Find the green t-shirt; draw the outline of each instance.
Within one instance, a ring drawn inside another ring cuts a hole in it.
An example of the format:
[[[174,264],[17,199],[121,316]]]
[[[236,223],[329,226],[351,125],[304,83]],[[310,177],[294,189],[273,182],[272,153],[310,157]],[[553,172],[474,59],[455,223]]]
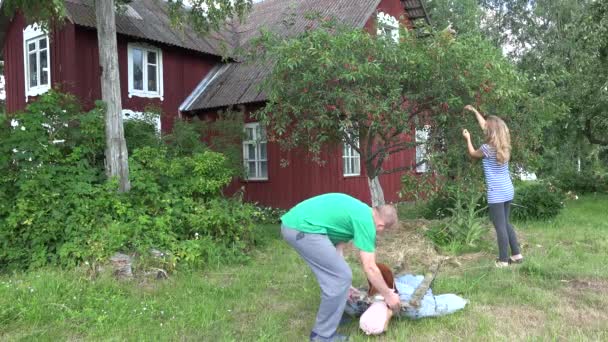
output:
[[[348,195],[337,193],[330,193],[311,198],[298,204],[280,218],[284,226],[306,233],[326,234],[334,245],[343,242],[353,241],[354,246],[365,252],[375,252],[376,230],[372,215],[372,209],[366,204]]]

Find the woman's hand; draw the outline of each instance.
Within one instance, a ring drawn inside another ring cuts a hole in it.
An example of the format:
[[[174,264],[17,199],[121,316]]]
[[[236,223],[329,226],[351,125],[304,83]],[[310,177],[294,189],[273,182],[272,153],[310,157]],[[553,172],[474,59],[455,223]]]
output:
[[[471,105],[466,105],[464,108],[464,110],[466,110],[470,111],[474,113],[478,111]]]
[[[463,137],[467,140],[470,140],[470,134],[468,130],[467,129],[463,129],[462,133]]]

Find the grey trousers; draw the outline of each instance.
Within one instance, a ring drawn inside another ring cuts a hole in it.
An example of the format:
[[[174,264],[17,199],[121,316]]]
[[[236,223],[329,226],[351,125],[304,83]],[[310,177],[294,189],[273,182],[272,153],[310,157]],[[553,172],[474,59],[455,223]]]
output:
[[[321,303],[316,318],[316,322],[312,330],[316,334],[327,338],[332,336],[336,331],[343,314],[352,280],[352,271],[342,256],[338,254],[334,246],[326,235],[304,233],[282,225],[281,232],[284,239],[292,246],[311,268],[321,288]]]
[[[509,221],[510,209],[511,200],[506,202],[502,203],[489,204],[489,212],[496,231],[499,250],[499,260],[503,262],[508,262],[509,258],[509,246],[511,250],[511,255],[515,255],[520,254],[520,249],[515,232]]]

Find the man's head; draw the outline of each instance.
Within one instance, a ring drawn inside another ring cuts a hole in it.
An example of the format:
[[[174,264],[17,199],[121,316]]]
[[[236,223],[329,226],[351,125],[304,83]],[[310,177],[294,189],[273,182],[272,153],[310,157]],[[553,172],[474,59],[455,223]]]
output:
[[[377,232],[381,232],[392,227],[397,225],[398,221],[397,210],[393,205],[385,204],[373,208],[372,213]]]

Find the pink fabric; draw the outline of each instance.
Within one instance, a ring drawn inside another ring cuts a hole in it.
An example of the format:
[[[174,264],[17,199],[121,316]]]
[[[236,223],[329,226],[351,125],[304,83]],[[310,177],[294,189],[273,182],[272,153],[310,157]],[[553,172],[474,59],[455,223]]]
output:
[[[384,301],[378,301],[371,304],[369,308],[364,312],[360,318],[360,328],[368,335],[375,335],[382,334],[386,329],[389,321],[392,316],[392,311],[389,309]]]

